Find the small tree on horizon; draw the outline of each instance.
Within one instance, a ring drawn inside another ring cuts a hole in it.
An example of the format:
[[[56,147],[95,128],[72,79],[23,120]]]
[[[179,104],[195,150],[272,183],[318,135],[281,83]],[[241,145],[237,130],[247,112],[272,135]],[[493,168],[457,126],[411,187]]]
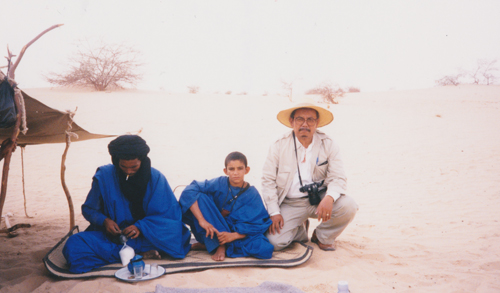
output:
[[[188,88],[188,92],[192,94],[196,94],[198,93],[200,88],[199,86],[191,85],[192,86],[187,86]]]
[[[456,86],[460,84],[459,79],[462,75],[461,74],[457,74],[455,75],[449,75],[442,77],[442,78],[435,81],[437,85],[442,86],[452,85]]]
[[[482,60],[478,60],[478,67],[480,67],[480,74],[483,78],[484,83],[487,85],[493,84],[496,80],[497,78],[495,74],[493,73],[499,69],[494,64],[498,61],[496,60],[488,60],[484,59]]]
[[[345,91],[341,88],[338,86],[334,86],[330,83],[327,82],[307,91],[306,92],[307,95],[314,94],[322,95],[321,96],[325,102],[334,104],[338,104],[337,98],[345,96],[344,95]]]
[[[94,48],[87,43],[80,41],[78,45],[78,49],[74,56],[69,58],[70,68],[66,73],[61,74],[52,72],[43,77],[50,83],[60,86],[76,86],[91,87],[98,91],[104,91],[111,88],[123,88],[127,85],[135,85],[143,76],[137,71],[143,64],[138,61],[139,57],[142,53],[130,46],[122,44],[111,44],[100,41]]]
[[[288,82],[283,80],[281,81],[282,85],[282,88],[286,90],[287,92],[287,96],[288,96],[290,101],[292,101],[293,84],[293,81]]]

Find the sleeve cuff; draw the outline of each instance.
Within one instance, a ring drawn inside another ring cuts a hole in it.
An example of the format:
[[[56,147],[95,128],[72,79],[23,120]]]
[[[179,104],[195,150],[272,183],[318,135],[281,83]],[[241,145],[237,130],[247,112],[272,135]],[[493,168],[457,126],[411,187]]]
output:
[[[341,194],[337,192],[330,192],[326,195],[332,197],[334,200],[334,202],[338,200]]]

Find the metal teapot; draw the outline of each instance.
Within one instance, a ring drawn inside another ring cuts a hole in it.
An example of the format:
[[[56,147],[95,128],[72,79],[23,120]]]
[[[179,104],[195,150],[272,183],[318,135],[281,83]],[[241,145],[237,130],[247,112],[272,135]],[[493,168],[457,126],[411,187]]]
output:
[[[137,266],[142,266],[142,267],[144,271],[145,265],[145,264],[141,255],[135,255],[130,261],[130,262],[128,265],[128,269],[132,275],[133,273],[134,275],[134,267]]]

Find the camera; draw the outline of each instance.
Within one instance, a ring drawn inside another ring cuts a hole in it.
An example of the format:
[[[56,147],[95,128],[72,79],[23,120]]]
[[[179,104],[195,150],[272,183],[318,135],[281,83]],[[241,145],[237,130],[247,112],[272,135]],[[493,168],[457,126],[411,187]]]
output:
[[[299,188],[299,192],[303,192],[308,194],[308,198],[311,205],[318,205],[321,200],[321,196],[325,194],[327,189],[327,188],[322,186],[324,181],[320,182],[321,183],[314,182],[310,184],[305,185]]]

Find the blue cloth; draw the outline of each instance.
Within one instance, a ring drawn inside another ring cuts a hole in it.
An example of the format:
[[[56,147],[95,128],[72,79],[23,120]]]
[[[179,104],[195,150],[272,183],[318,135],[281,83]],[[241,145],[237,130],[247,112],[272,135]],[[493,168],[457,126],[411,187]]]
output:
[[[107,264],[120,262],[119,252],[123,245],[113,242],[106,233],[103,223],[106,218],[113,220],[123,229],[133,224],[140,230],[141,234],[138,238],[128,240],[127,245],[133,247],[136,253],[145,252],[154,249],[158,250],[175,258],[184,258],[189,251],[190,232],[181,220],[182,216],[180,207],[165,177],[157,170],[151,167],[151,178],[142,204],[147,216],[134,222],[129,206],[129,202],[123,195],[120,189],[115,166],[110,164],[99,168],[94,176],[92,187],[82,208],[82,214],[91,223],[85,232],[77,233],[68,239],[63,249],[63,253],[69,265],[69,271],[73,273],[82,273]]]
[[[196,201],[205,219],[211,224],[220,232],[237,232],[246,236],[245,238],[236,240],[226,244],[226,256],[233,257],[251,256],[262,259],[268,259],[272,257],[273,247],[264,235],[272,222],[259,194],[255,187],[251,186],[235,200],[231,201],[232,197],[237,195],[241,188],[229,186],[228,177],[222,176],[211,180],[199,181],[194,181],[184,189],[179,200],[182,210],[184,222],[189,225],[197,241],[204,244],[209,252],[213,252],[219,245],[218,237],[214,235],[213,239],[206,237],[206,231],[199,224],[197,220],[189,209]],[[224,218],[221,213],[223,208],[231,213]]]

